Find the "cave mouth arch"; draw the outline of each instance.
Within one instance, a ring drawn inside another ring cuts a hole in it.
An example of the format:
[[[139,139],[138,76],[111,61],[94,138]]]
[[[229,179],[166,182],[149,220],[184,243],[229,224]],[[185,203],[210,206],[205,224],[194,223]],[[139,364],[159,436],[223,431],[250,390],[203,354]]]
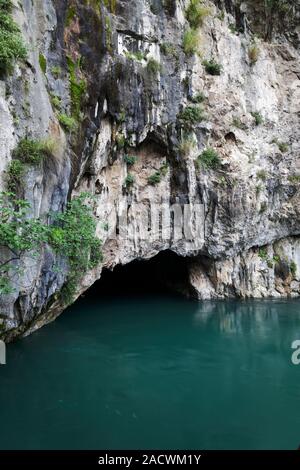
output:
[[[130,296],[130,297],[157,294],[163,295],[166,294],[189,295],[190,290],[188,281],[189,277],[188,264],[189,258],[182,257],[170,250],[166,250],[161,252],[152,258],[144,260],[136,260],[124,265],[117,265],[112,271],[104,267],[101,277],[88,291],[85,295],[90,297],[109,296],[119,297]]]

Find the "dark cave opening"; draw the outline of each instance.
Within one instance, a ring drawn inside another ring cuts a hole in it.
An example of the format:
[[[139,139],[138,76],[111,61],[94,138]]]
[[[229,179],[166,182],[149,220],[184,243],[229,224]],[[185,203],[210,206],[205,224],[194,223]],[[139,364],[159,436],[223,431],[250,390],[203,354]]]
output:
[[[95,283],[88,291],[88,296],[111,296],[115,297],[120,296],[139,296],[150,294],[158,294],[162,295],[167,294],[188,294],[189,290],[188,283],[188,258],[181,257],[170,250],[165,250],[149,260],[136,260],[124,265],[118,265],[112,270],[104,269],[100,280]]]

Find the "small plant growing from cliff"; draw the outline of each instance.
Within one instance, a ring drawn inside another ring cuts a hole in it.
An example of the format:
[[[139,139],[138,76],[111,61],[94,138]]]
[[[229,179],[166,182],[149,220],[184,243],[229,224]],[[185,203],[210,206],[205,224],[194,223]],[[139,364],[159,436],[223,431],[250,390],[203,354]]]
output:
[[[21,161],[17,160],[12,160],[8,168],[7,175],[7,179],[6,183],[8,191],[14,193],[18,192],[19,190],[22,186],[22,178],[24,175],[25,169],[24,165]]]
[[[203,92],[199,92],[195,94],[191,99],[191,100],[193,103],[197,103],[199,104],[204,102],[206,98],[205,97],[204,93]]]
[[[86,79],[82,78],[82,74],[80,68],[80,61],[74,62],[71,57],[67,57],[67,61],[69,74],[69,80],[71,100],[71,106],[72,116],[75,120],[79,121],[80,120],[83,101],[87,91],[87,84]],[[81,78],[78,77],[81,75]]]
[[[62,74],[62,70],[60,66],[56,65],[51,68],[51,72],[54,78],[59,79]]]
[[[49,153],[49,149],[44,141],[40,140],[35,140],[27,137],[20,140],[17,146],[14,150],[12,154],[14,159],[16,159],[22,162],[27,164],[34,165],[39,164],[45,155]]]
[[[69,132],[72,132],[76,130],[77,126],[76,120],[71,116],[68,115],[64,113],[59,113],[58,116],[59,121],[63,128]]]
[[[191,136],[187,135],[189,136],[184,136],[181,140],[178,147],[180,154],[184,156],[189,156],[192,152],[195,147],[195,141],[192,136]]]
[[[124,155],[124,160],[127,165],[132,166],[137,162],[137,157],[130,155],[126,155],[128,154]]]
[[[293,277],[295,277],[297,273],[297,266],[295,262],[293,260],[290,264],[290,271]]]
[[[47,61],[45,56],[41,53],[39,55],[39,64],[41,69],[44,74],[46,74],[47,68]]]
[[[218,154],[215,150],[211,148],[207,148],[201,153],[197,159],[197,165],[209,169],[217,170],[220,166],[221,164],[221,160]]]
[[[148,73],[152,75],[156,75],[161,72],[162,68],[160,63],[155,59],[150,57],[147,63],[147,69]]]
[[[295,174],[293,175],[288,176],[289,183],[290,182],[294,184],[299,184],[300,182],[300,175]]]
[[[127,189],[131,189],[135,182],[135,177],[131,174],[129,173],[126,178],[124,183],[124,187]]]
[[[257,178],[261,180],[262,181],[266,181],[267,177],[267,174],[265,170],[259,170],[256,174]]]
[[[242,130],[246,130],[247,128],[247,126],[243,123],[239,117],[235,116],[232,121],[232,125],[238,129]]]
[[[199,52],[199,44],[200,43],[199,34],[197,30],[189,28],[184,32],[183,39],[183,49],[185,54],[191,56]]]
[[[203,62],[203,66],[204,66],[207,73],[214,76],[218,76],[221,75],[222,70],[222,66],[213,59],[209,59],[211,60],[204,60]]]
[[[258,112],[252,112],[251,114],[254,119],[256,127],[257,126],[258,126],[262,124],[263,123],[263,119],[262,115]]]
[[[203,25],[204,20],[210,13],[210,9],[204,6],[202,0],[190,0],[190,2],[185,12],[187,21],[188,21],[191,27],[195,29]]]
[[[289,149],[289,145],[287,143],[283,142],[278,142],[278,147],[281,153],[286,153]]]
[[[27,56],[27,51],[22,38],[19,28],[12,17],[13,2],[9,0],[1,0],[0,5],[0,74],[4,74],[12,71],[15,61],[25,59]]]
[[[259,47],[255,44],[253,44],[249,47],[248,52],[248,57],[251,65],[254,65],[258,60],[260,52]]]
[[[161,175],[160,171],[156,171],[155,173],[151,175],[148,179],[148,183],[153,186],[154,186],[160,183],[161,181]]]
[[[203,108],[200,106],[193,106],[189,105],[191,106],[187,106],[178,114],[178,118],[188,124],[194,125],[204,120],[205,119],[204,112]]]
[[[260,247],[258,251],[258,255],[262,260],[267,261],[268,257],[268,252],[266,248],[264,247]]]
[[[173,44],[166,42],[165,42],[160,45],[160,49],[163,54],[167,56],[171,56],[175,58],[179,57],[178,56],[178,53],[176,48]]]

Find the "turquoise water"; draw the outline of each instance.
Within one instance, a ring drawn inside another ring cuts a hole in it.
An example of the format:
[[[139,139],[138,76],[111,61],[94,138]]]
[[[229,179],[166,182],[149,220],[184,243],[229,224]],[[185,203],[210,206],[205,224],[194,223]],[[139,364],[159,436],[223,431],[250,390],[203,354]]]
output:
[[[142,297],[107,298],[103,300],[94,298],[82,299],[54,323],[31,336],[8,346],[8,365],[0,367],[0,414],[1,418],[0,447],[4,449],[115,449],[149,449],[158,448],[181,449],[296,449],[300,443],[300,367],[291,364],[291,342],[300,338],[300,301],[222,302],[207,302],[200,304],[175,297],[149,295]]]

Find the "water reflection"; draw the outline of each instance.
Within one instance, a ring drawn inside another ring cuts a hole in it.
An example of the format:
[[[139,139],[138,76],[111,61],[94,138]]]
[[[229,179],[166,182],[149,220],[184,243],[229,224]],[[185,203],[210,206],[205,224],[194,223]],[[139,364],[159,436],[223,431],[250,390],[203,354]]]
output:
[[[227,334],[236,335],[254,334],[258,337],[264,338],[269,334],[270,330],[280,329],[282,324],[286,321],[286,315],[292,316],[289,320],[295,321],[295,334],[300,333],[299,323],[300,319],[300,301],[295,300],[290,303],[278,300],[268,300],[264,301],[205,301],[198,304],[197,310],[194,315],[194,321],[196,325],[202,326],[208,324],[213,324],[218,327],[220,331]]]

